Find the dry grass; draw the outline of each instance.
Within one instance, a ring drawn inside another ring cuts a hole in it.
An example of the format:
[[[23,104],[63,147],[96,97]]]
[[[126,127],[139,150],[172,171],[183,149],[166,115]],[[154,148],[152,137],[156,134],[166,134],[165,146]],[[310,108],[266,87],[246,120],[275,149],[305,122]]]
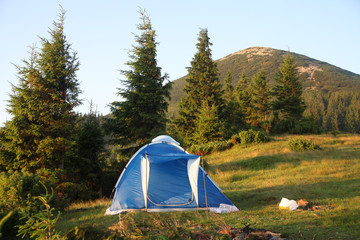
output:
[[[227,151],[223,162],[222,153],[215,153],[207,157],[207,161],[211,167],[209,171],[210,175],[241,210],[230,222],[241,216],[245,216],[246,221],[264,228],[270,228],[285,233],[292,239],[297,239],[300,231],[305,239],[312,238],[316,233],[316,239],[356,239],[360,234],[360,177],[360,136],[347,134],[338,136],[325,135],[310,135],[301,137],[321,146],[322,150],[298,152],[291,152],[286,146],[287,141],[298,136],[287,135],[274,137],[274,141],[246,148],[242,148],[237,146]],[[277,207],[282,197],[298,200],[305,199],[312,203],[321,204],[322,210],[316,213],[312,212],[294,212],[280,211]]]
[[[193,212],[152,214],[144,213],[134,213],[125,221],[128,225],[121,225],[117,217],[103,216],[108,201],[104,199],[93,202],[75,204],[70,207],[57,227],[65,232],[75,226],[85,223],[91,223],[100,229],[107,230],[111,225],[114,231],[123,231],[128,226],[128,230],[133,232],[137,237],[147,239],[196,238],[198,233],[215,238],[220,237],[215,231],[225,224],[235,228],[240,228],[247,224],[254,228],[261,228],[282,233],[284,237],[291,239],[360,239],[360,136],[347,134],[334,136],[325,134],[301,136],[319,145],[323,150],[296,152],[289,151],[286,145],[288,140],[299,136],[287,135],[274,137],[274,141],[262,144],[245,147],[236,146],[229,150],[212,154],[206,157],[209,166],[208,173],[241,211],[219,216]],[[279,210],[278,205],[282,197],[296,200],[305,199],[318,208],[314,211],[295,211]]]

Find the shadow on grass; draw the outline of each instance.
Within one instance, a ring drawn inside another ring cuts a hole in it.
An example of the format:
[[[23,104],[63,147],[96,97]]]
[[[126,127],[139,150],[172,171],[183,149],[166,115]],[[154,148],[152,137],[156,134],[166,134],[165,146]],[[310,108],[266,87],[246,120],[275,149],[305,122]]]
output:
[[[295,166],[299,165],[301,161],[300,157],[299,159],[299,154],[293,153],[295,154],[288,153],[287,154],[269,155],[259,156],[231,162],[223,163],[218,165],[211,168],[213,170],[217,169],[221,171],[227,171],[240,169],[249,170],[258,170],[271,169],[276,167],[276,164],[281,163],[291,163]]]

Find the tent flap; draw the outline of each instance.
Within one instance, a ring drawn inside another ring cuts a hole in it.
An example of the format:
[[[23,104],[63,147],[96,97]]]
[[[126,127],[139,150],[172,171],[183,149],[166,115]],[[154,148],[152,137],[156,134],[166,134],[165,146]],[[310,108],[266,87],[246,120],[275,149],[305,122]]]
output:
[[[187,168],[189,180],[191,187],[197,205],[198,207],[198,175],[199,171],[200,157],[196,158],[198,159],[193,159],[189,160],[187,164]]]

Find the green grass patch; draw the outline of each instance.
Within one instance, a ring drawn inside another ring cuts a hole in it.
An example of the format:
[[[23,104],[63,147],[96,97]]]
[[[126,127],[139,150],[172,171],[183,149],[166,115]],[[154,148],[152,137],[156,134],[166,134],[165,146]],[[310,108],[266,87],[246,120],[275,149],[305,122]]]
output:
[[[360,239],[360,135],[339,134],[335,136],[328,134],[303,136],[302,137],[322,147],[322,151],[291,151],[287,145],[288,140],[299,137],[294,135],[286,135],[274,137],[273,141],[245,147],[241,145],[235,145],[231,149],[221,152],[215,152],[207,156],[206,160],[209,166],[208,172],[211,177],[240,210],[239,212],[219,215],[203,212],[141,213],[131,213],[123,223],[129,223],[125,226],[120,224],[119,216],[103,216],[109,200],[72,205],[62,216],[56,227],[63,234],[75,227],[84,224],[88,224],[104,232],[109,231],[117,236],[124,235],[123,231],[127,231],[140,239],[195,239],[201,236],[210,236],[214,239],[230,239],[216,232],[225,225],[235,228],[241,228],[250,223],[252,228],[265,229],[280,233],[289,239]],[[318,208],[314,210],[305,210],[293,211],[281,210],[277,207],[283,197],[296,200],[304,199]]]

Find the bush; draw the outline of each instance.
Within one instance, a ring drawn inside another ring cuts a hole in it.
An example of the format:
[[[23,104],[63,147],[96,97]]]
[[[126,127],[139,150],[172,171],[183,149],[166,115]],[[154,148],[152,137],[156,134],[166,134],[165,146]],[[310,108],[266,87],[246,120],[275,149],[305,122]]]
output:
[[[229,141],[224,141],[210,142],[205,144],[199,145],[201,144],[196,145],[192,145],[188,150],[189,152],[194,154],[203,156],[211,153],[215,151],[225,151],[223,150],[230,149],[233,145],[233,144],[231,140],[227,140]]]
[[[44,189],[41,185],[42,182],[49,187],[53,187],[55,179],[49,176],[48,172],[43,170],[36,173],[32,173],[25,171],[20,172],[16,171],[2,172],[0,174],[0,218],[2,219],[8,214],[13,211],[14,212],[4,224],[2,231],[3,237],[7,239],[18,239],[16,236],[18,230],[18,226],[24,224],[24,220],[20,218],[22,214],[26,212],[31,213],[38,212],[42,206],[41,202],[37,201],[34,197],[45,193]],[[54,200],[52,204],[63,202]]]
[[[246,131],[242,131],[238,134],[232,136],[230,140],[226,140],[214,142],[210,142],[205,144],[192,145],[188,150],[189,152],[197,155],[201,155],[203,156],[211,153],[215,151],[223,151],[227,149],[230,149],[233,145],[237,144],[241,144],[245,145],[254,143],[258,143],[267,142],[270,140],[263,132],[250,129],[250,130]]]
[[[39,196],[32,197],[34,199],[41,203],[42,207],[39,211],[33,213],[27,211],[22,213],[22,217],[21,220],[26,220],[25,223],[19,226],[19,232],[17,236],[21,236],[23,238],[30,236],[31,239],[43,239],[47,240],[56,239],[60,239],[59,233],[55,231],[54,227],[56,223],[60,216],[60,212],[55,210],[54,208],[49,205],[54,195],[53,189],[51,189],[51,194],[49,193],[47,187],[42,183],[46,193]]]
[[[298,121],[296,122],[294,127],[295,128],[291,129],[290,133],[297,134],[320,134],[322,131],[321,127],[317,121],[313,118],[305,118]]]
[[[239,134],[240,139],[240,143],[243,145],[249,144],[254,142],[254,135],[252,131],[254,130],[250,130],[248,131],[241,131]]]
[[[26,172],[22,172],[10,171],[8,172],[0,172],[0,183],[1,181],[0,190],[0,205],[2,209],[17,210],[23,210],[27,209],[31,206],[35,206],[32,197],[38,195],[42,192],[41,185],[39,185],[40,177],[39,175]]]
[[[260,131],[256,131],[252,129],[251,129],[247,131],[241,131],[239,134],[232,136],[232,141],[236,141],[236,142],[241,144],[244,145],[255,143],[258,143],[267,142],[270,140],[264,133]]]
[[[283,133],[287,133],[291,131],[291,129],[293,129],[295,125],[295,122],[291,120],[282,119],[276,122],[273,122],[273,125],[271,129],[271,133],[279,134]]]
[[[47,193],[45,189],[54,189],[54,196],[49,203],[52,207],[59,209],[64,209],[70,202],[69,196],[73,196],[77,190],[77,184],[65,183],[59,184],[60,180],[58,176],[61,176],[62,170],[52,170],[40,169],[36,173],[32,173],[25,171],[18,171],[0,172],[0,219],[4,219],[10,212],[15,211],[6,222],[3,222],[2,233],[3,238],[8,239],[18,239],[16,236],[18,230],[18,226],[25,224],[25,220],[20,217],[25,212],[31,214],[39,212],[43,207],[43,203],[36,197]]]
[[[288,141],[287,145],[292,151],[296,151],[313,150],[319,150],[321,149],[319,145],[312,143],[311,140],[307,140],[300,138],[295,138],[297,139],[292,139]]]
[[[254,142],[257,143],[268,142],[270,140],[263,132],[259,131],[258,130],[255,134],[254,138]]]

